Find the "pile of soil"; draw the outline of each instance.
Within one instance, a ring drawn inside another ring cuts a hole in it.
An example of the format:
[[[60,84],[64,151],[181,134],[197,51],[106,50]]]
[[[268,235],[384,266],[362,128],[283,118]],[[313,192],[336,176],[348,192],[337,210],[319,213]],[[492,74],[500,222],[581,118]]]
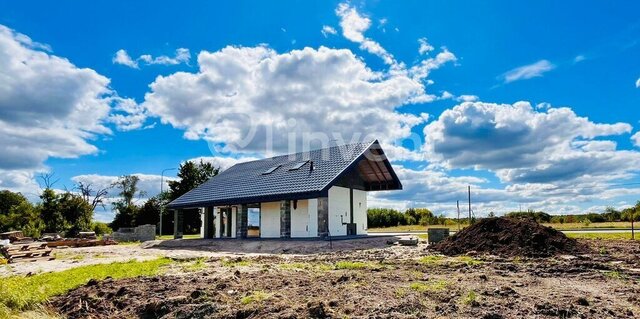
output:
[[[439,243],[434,245],[434,249],[446,255],[456,255],[465,254],[470,252],[489,253],[494,255],[507,256],[546,257],[561,254],[574,254],[586,252],[586,247],[580,244],[574,239],[569,238],[561,232],[552,228],[541,225],[532,219],[524,218],[511,218],[500,217],[496,218],[485,218]]]

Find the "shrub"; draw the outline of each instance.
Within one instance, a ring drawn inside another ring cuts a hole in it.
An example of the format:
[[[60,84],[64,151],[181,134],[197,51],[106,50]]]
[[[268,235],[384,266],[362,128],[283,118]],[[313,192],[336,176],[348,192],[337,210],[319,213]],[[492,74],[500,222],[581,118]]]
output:
[[[92,229],[98,236],[107,234],[111,234],[113,232],[111,228],[105,223],[101,222],[96,222],[92,223]]]

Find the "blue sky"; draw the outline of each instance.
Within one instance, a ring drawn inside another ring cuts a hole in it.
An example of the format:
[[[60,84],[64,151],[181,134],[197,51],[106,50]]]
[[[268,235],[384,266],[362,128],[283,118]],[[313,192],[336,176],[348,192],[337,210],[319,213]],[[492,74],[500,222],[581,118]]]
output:
[[[303,148],[305,133],[343,141],[379,138],[406,186],[402,192],[370,194],[370,206],[406,207],[423,206],[451,215],[456,200],[464,200],[466,185],[472,185],[478,215],[520,208],[543,209],[551,213],[597,211],[608,205],[623,207],[640,199],[638,172],[640,157],[639,111],[640,93],[640,7],[634,3],[539,1],[529,7],[512,1],[469,2],[465,1],[370,1],[190,2],[177,5],[172,2],[61,2],[36,1],[0,3],[0,128],[6,138],[0,144],[0,187],[35,195],[38,191],[37,174],[51,171],[61,178],[56,187],[63,188],[81,180],[104,186],[121,174],[139,174],[149,195],[159,192],[160,172],[183,161],[201,157],[225,168],[235,162]],[[108,220],[113,212],[99,211],[98,219]]]

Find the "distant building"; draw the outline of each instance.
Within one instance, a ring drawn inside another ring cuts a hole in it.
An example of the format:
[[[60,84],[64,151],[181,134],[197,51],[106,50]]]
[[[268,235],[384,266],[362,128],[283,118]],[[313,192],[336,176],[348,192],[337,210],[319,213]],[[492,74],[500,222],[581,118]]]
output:
[[[174,238],[182,238],[182,215],[185,209],[201,208],[203,212],[203,238],[321,238],[329,236],[367,235],[367,191],[402,190],[401,183],[377,141],[366,143],[361,143],[338,146],[236,164],[170,203],[167,207],[175,211]]]

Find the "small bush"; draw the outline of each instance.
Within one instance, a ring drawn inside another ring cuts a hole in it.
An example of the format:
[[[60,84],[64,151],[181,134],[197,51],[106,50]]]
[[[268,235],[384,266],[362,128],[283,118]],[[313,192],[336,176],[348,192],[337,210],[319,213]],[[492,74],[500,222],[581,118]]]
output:
[[[105,223],[99,222],[94,222],[92,225],[92,230],[99,236],[107,234],[111,234],[113,232],[111,228]]]

